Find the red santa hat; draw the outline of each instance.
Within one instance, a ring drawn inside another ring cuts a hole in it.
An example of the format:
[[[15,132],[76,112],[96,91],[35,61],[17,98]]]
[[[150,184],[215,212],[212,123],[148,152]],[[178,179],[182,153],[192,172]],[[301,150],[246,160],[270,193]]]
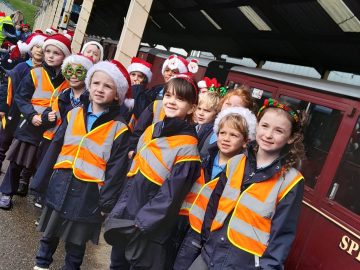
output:
[[[180,74],[186,73],[190,72],[194,74],[198,71],[198,62],[196,59],[192,59],[188,62],[187,60],[180,56],[174,55],[170,55],[164,62],[162,68],[162,74],[164,74],[164,72],[167,67],[171,69],[172,70],[178,69]]]
[[[68,38],[61,34],[54,34],[45,39],[43,46],[44,51],[45,49],[48,45],[52,45],[57,47],[63,52],[66,57],[70,55],[71,53],[71,42]]]
[[[152,74],[151,70],[152,64],[149,63],[144,60],[139,58],[133,57],[131,61],[131,64],[129,65],[127,71],[128,69],[129,75],[131,72],[138,71],[142,73],[147,77],[147,81],[150,82],[152,78]]]
[[[5,17],[6,15],[6,13],[2,11],[0,11],[0,17]]]
[[[98,42],[94,41],[90,41],[86,43],[85,43],[82,48],[81,52],[83,55],[86,49],[89,45],[94,45],[99,48],[100,52],[100,61],[102,61],[104,56],[104,51],[103,46]]]
[[[119,99],[119,103],[122,104],[126,96],[131,96],[131,88],[130,77],[128,72],[124,66],[119,62],[115,60],[109,61],[103,61],[99,62],[92,67],[88,72],[85,81],[87,89],[90,89],[91,79],[95,72],[100,71],[104,72],[112,78],[116,86]]]
[[[93,65],[92,59],[81,54],[74,54],[65,58],[61,67],[63,73],[65,71],[66,67],[70,64],[77,64],[82,66],[88,71]]]
[[[68,38],[68,39],[72,41],[74,35],[74,31],[68,30],[64,30],[63,33],[64,36]]]
[[[26,40],[27,48],[27,52],[31,57],[31,50],[34,46],[38,45],[39,46],[43,46],[45,40],[48,36],[44,34],[32,33]]]
[[[46,28],[45,33],[49,35],[53,35],[58,33],[58,29],[54,28],[55,27],[51,27],[47,29]]]

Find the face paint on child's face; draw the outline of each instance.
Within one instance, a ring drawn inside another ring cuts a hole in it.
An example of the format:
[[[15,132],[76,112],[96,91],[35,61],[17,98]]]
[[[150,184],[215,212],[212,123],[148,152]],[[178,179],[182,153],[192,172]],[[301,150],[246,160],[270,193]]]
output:
[[[51,67],[60,67],[65,57],[64,53],[57,47],[53,45],[50,45],[46,46],[44,53],[45,62]]]
[[[279,155],[281,150],[286,144],[290,144],[292,142],[291,135],[291,131],[292,125],[288,117],[286,112],[280,109],[267,109],[262,117],[258,123],[256,127],[256,140],[260,150],[268,154],[275,155]]]
[[[81,81],[85,80],[87,70],[81,65],[79,64],[70,64],[68,65],[67,65],[63,73],[63,75],[66,79],[70,81],[71,78],[73,77],[79,81]]]
[[[96,63],[100,61],[100,58],[101,54],[100,49],[95,45],[92,44],[87,46],[83,54],[85,56],[92,58],[93,62]]]
[[[234,107],[244,107],[245,109],[245,105],[241,97],[235,95],[233,96],[232,96],[226,100],[225,101],[222,106],[221,111],[222,111],[227,108]]]
[[[173,75],[178,74],[179,74],[179,70],[177,69],[173,69],[173,70],[168,67],[166,67],[164,71],[163,75],[165,82],[168,82]]]
[[[196,117],[197,123],[201,125],[204,124],[212,122],[215,119],[216,115],[216,110],[213,108],[209,108],[207,107],[203,104],[199,105],[198,104],[196,111]]]
[[[100,71],[96,71],[93,75],[91,79],[90,87],[89,91],[91,100],[96,104],[102,106],[110,104],[115,100],[118,100],[117,90],[116,85],[112,78],[107,74],[104,72]]]
[[[145,79],[145,75],[141,72],[137,71],[134,71],[129,74],[130,75],[131,85],[138,85],[143,83]]]
[[[81,65],[77,64],[68,64],[65,69],[63,73],[62,73],[68,82],[69,80],[70,87],[74,88],[75,89],[84,88],[85,84],[84,80],[85,80],[87,70]]]
[[[240,153],[240,152],[245,146],[246,142],[245,142],[243,134],[238,130],[231,127],[225,123],[224,124],[220,129],[217,138],[217,145],[218,147],[220,152],[227,156],[231,157],[235,155]]]
[[[195,106],[191,104],[187,101],[183,99],[176,95],[175,91],[171,86],[166,93],[165,91],[165,93],[163,99],[163,105],[166,117],[175,118],[185,119],[187,115],[189,115],[193,113],[195,108]]]
[[[44,57],[44,55],[42,47],[38,45],[34,45],[31,49],[32,58],[33,58],[38,61],[42,61]]]

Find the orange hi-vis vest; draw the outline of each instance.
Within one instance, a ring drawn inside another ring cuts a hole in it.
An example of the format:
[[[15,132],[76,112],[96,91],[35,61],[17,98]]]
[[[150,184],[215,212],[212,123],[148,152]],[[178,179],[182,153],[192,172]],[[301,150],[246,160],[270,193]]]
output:
[[[60,153],[56,163],[53,169],[72,169],[75,177],[80,180],[91,182],[95,182],[101,185],[104,183],[105,177],[106,165],[110,157],[113,141],[124,132],[128,130],[126,125],[119,121],[112,120],[97,127],[90,131],[86,131],[86,128],[83,109],[81,106],[73,109],[67,114],[68,124],[65,134],[64,142]]]
[[[260,257],[262,256],[267,247],[270,236],[271,224],[277,205],[296,184],[304,178],[299,171],[293,168],[287,170],[283,169],[281,171],[265,181],[251,184],[248,188],[241,193],[241,189],[246,160],[246,156],[241,154],[234,157],[228,161],[226,170],[227,182],[219,201],[217,212],[209,230],[214,231],[220,229],[223,225],[226,218],[231,214],[227,230],[227,236],[230,242],[238,248]],[[218,178],[204,185],[190,210],[189,219],[192,228],[196,231],[200,233],[202,228],[207,205],[218,180]]]
[[[35,87],[35,90],[31,100],[31,102],[35,110],[40,114],[48,107],[52,106],[53,103],[60,93],[64,90],[69,87],[69,83],[65,79],[56,89],[53,85],[46,71],[43,67],[38,67],[40,68],[35,68],[30,71],[31,76]]]
[[[165,112],[163,108],[163,101],[161,100],[155,100],[153,104],[153,119],[152,123],[154,124],[158,122],[163,120],[165,117]]]
[[[56,132],[60,126],[62,122],[61,116],[60,113],[58,101],[59,101],[59,95],[51,105],[52,109],[52,110],[56,112],[56,121],[55,126],[47,130],[43,133],[43,137],[49,140],[52,140],[54,137]]]
[[[204,172],[203,168],[201,168],[200,175],[199,177],[193,185],[190,191],[186,196],[180,210],[179,214],[182,215],[188,216],[189,214],[190,209],[202,187],[204,186],[205,182]]]
[[[167,137],[163,137],[152,139],[155,124],[148,127],[140,138],[137,147],[137,152],[132,162],[131,167],[127,175],[129,178],[135,175],[139,172],[148,180],[159,186],[161,186],[164,182],[171,174],[172,167],[177,163],[191,161],[201,161],[197,147],[198,140],[194,137],[189,135],[178,135]]]
[[[137,120],[134,114],[132,114],[131,118],[128,124],[129,128],[130,128],[131,132],[133,132],[137,123]]]
[[[7,95],[7,100],[6,102],[9,107],[11,106],[13,100],[13,96],[12,81],[11,77],[9,75],[8,80]]]

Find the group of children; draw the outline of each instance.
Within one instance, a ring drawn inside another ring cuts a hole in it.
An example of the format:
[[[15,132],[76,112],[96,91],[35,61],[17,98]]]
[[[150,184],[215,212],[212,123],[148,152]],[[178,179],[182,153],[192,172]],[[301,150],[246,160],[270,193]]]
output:
[[[303,153],[300,114],[288,106],[268,98],[255,116],[253,98],[246,87],[226,92],[217,85],[204,87],[193,80],[191,74],[197,71],[197,61],[188,61],[180,56],[172,55],[164,62],[162,70],[165,84],[151,89],[146,88],[152,77],[151,64],[135,57],[127,69],[118,61],[102,61],[103,49],[98,42],[85,43],[81,54],[71,54],[70,41],[60,33],[47,37],[38,34],[29,44],[30,60],[10,71],[7,83],[0,88],[0,111],[3,121],[0,140],[0,157],[2,162],[6,156],[10,163],[1,186],[0,208],[8,210],[12,207],[12,197],[17,194],[26,195],[30,177],[30,189],[39,198],[43,208],[37,229],[42,233],[34,269],[49,269],[60,239],[64,241],[66,254],[63,269],[80,269],[88,240],[97,244],[103,222],[105,241],[111,245],[110,269],[282,269],[294,236],[300,209],[304,178],[294,167]]]

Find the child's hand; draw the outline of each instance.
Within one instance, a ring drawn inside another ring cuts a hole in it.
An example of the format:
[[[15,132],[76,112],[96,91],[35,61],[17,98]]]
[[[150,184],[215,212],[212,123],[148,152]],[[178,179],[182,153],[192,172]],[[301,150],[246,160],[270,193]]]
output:
[[[39,115],[34,115],[32,119],[32,121],[31,121],[34,126],[40,126],[42,123],[41,116]]]
[[[4,117],[5,117],[5,112],[0,112],[0,119]]]
[[[134,154],[134,151],[129,151],[128,156],[129,159],[132,159]]]
[[[48,115],[48,119],[50,122],[54,122],[56,119],[56,111],[52,110],[54,111],[51,111]]]

